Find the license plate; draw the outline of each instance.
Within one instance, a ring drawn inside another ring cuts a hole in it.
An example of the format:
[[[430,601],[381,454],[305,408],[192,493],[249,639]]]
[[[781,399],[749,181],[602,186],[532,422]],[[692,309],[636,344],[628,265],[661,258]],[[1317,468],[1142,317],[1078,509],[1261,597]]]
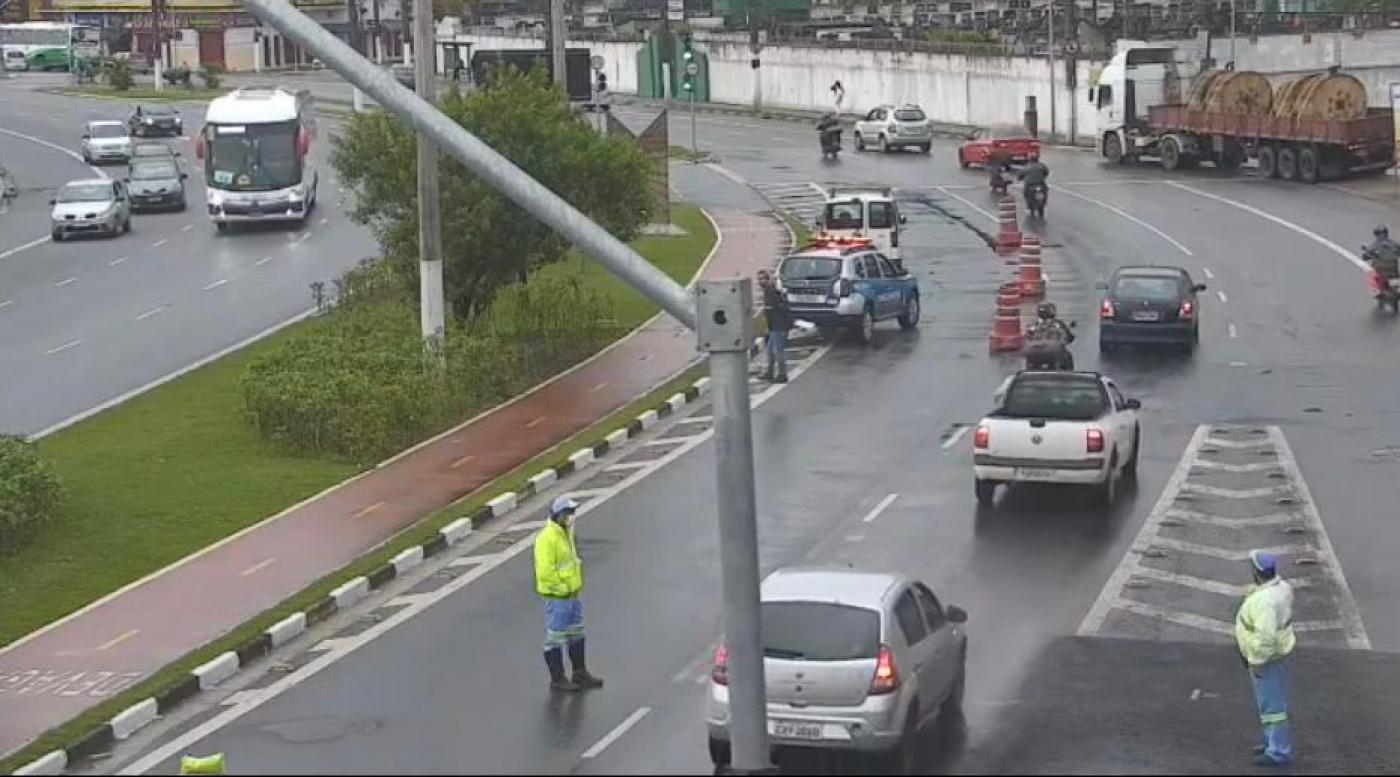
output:
[[[781,720],[770,721],[770,734],[775,737],[788,739],[817,740],[822,739],[822,725],[815,723]]]
[[[1052,481],[1057,479],[1056,474],[1054,470],[1039,468],[1028,468],[1022,467],[1016,469],[1016,479],[1024,481]]]
[[[799,303],[819,304],[825,302],[826,299],[825,295],[817,294],[789,294],[789,301]]]
[[[1135,311],[1132,315],[1133,321],[1146,322],[1158,321],[1160,317],[1160,313],[1157,311]]]

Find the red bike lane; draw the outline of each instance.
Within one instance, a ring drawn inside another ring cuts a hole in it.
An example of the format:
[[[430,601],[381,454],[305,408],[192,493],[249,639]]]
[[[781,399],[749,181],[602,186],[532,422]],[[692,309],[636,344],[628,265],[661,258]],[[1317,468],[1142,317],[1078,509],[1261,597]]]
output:
[[[698,359],[693,335],[671,317],[663,314],[589,360],[511,402],[480,415],[422,445],[124,589],[0,651],[0,753],[8,753],[213,640],[371,550],[417,520],[467,494],[594,423],[675,375]],[[790,239],[787,230],[770,216],[730,211],[713,211],[720,238],[702,274],[707,280],[750,275],[773,264]]]

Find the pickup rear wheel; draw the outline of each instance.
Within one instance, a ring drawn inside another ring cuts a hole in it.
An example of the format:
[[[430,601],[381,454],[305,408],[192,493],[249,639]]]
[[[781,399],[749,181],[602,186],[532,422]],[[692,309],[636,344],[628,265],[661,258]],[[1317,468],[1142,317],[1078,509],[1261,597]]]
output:
[[[1124,464],[1123,472],[1125,477],[1135,478],[1137,473],[1137,468],[1139,457],[1141,430],[1139,426],[1135,424],[1134,431],[1134,439],[1130,455],[1128,461]]]
[[[993,504],[996,488],[998,484],[996,481],[977,479],[975,482],[975,493],[978,505],[989,506]]]
[[[1115,503],[1117,493],[1118,468],[1116,454],[1110,461],[1106,477],[1103,483],[1096,487],[1095,501],[1102,507],[1109,508]]]

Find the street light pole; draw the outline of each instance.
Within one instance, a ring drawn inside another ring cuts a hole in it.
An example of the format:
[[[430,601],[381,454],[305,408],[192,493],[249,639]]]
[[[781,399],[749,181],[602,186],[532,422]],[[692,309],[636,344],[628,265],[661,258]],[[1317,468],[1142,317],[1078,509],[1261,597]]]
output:
[[[1231,65],[1237,69],[1236,64],[1236,0],[1231,0],[1230,5],[1230,59]]]
[[[418,226],[420,269],[420,319],[424,348],[430,363],[440,367],[445,364],[445,314],[440,214],[440,194],[437,147],[428,136],[421,131],[417,132],[417,164]],[[435,51],[432,0],[414,0],[414,15],[415,85],[418,96],[431,104],[436,104]]]
[[[1049,102],[1050,120],[1050,135],[1052,140],[1057,131],[1056,122],[1057,108],[1056,81],[1055,41],[1054,0],[1049,0],[1047,5],[1048,13],[1048,44],[1047,53],[1049,64],[1049,74],[1050,98]]]
[[[549,23],[551,58],[552,69],[555,83],[567,89],[566,66],[566,49],[567,27],[565,16],[565,5],[564,0],[550,0]]]

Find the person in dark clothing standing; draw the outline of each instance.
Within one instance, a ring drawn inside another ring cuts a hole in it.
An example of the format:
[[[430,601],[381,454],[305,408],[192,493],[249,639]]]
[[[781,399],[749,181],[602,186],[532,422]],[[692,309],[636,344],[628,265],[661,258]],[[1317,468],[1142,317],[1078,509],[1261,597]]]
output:
[[[760,271],[758,275],[759,283],[763,293],[763,305],[768,332],[766,337],[767,367],[763,374],[763,378],[778,383],[784,383],[788,381],[785,351],[787,335],[793,324],[792,316],[785,299],[768,271]]]

